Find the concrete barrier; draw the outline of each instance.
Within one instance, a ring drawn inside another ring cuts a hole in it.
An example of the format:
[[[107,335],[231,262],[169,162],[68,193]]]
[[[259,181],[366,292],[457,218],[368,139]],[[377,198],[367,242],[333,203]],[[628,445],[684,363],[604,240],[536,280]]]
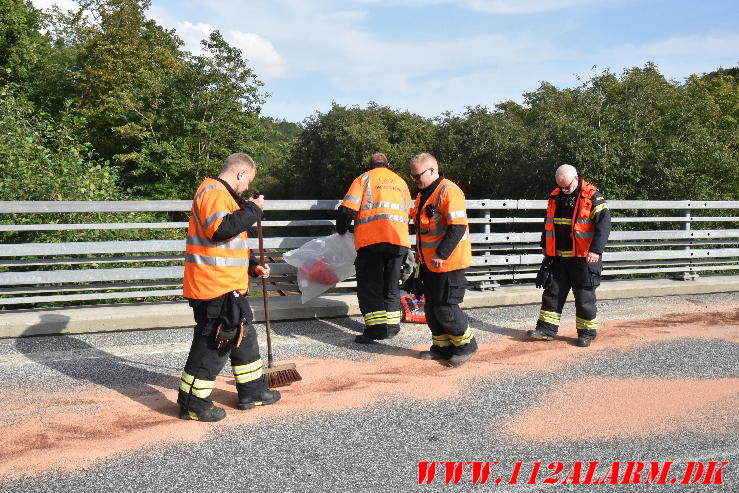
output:
[[[0,338],[9,338],[22,336],[136,330],[188,327],[193,325],[192,312],[186,301],[176,302],[123,304],[25,310],[3,312],[0,318]],[[599,300],[727,292],[739,291],[739,275],[731,276],[708,276],[689,281],[664,279],[646,280],[621,280],[605,281],[597,291]],[[360,315],[355,293],[325,295],[301,305],[300,296],[270,297],[270,320],[281,320],[338,317]],[[517,286],[507,286],[491,291],[467,291],[463,308],[478,308],[511,305],[536,304],[540,303],[542,291],[529,284]],[[263,299],[254,297],[251,303],[257,321],[264,321]],[[532,320],[537,315],[532,307]]]

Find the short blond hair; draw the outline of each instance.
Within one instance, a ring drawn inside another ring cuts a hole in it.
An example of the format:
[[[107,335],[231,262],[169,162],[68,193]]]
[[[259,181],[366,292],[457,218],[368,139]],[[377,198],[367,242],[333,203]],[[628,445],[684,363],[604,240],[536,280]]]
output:
[[[426,152],[415,155],[411,160],[411,166],[425,161],[432,161],[432,165],[438,167],[438,163],[435,157],[429,153]]]
[[[256,171],[256,166],[252,157],[245,153],[238,152],[240,153],[234,153],[227,157],[221,170],[220,174],[226,173],[243,169],[245,167],[250,169]]]

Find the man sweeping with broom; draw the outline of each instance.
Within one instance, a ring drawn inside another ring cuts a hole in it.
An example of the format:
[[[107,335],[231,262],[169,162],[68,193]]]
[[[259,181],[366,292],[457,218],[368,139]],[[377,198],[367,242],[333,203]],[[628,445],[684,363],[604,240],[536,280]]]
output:
[[[247,229],[261,219],[264,206],[264,197],[260,196],[246,200],[240,198],[255,178],[256,169],[253,159],[245,153],[235,153],[228,157],[217,178],[206,178],[196,192],[193,200],[187,235],[183,292],[193,310],[196,324],[192,344],[179,386],[178,401],[181,419],[214,422],[222,419],[227,415],[223,408],[214,406],[211,397],[216,377],[230,357],[238,395],[238,408],[244,410],[277,402],[281,396],[278,391],[269,390],[265,381],[256,333],[252,323],[253,315],[247,300],[248,276],[267,278],[270,273],[269,267],[252,256],[247,246]]]

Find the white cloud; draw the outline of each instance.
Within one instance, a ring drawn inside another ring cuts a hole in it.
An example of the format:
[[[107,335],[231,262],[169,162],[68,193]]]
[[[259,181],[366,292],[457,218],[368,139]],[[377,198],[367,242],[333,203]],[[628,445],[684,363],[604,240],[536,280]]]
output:
[[[226,36],[227,41],[239,48],[250,63],[249,63],[261,80],[266,81],[277,78],[285,77],[287,73],[284,59],[275,49],[270,41],[255,33],[251,33],[238,31],[229,31]]]
[[[269,40],[255,33],[233,30],[222,32],[224,38],[229,44],[241,50],[244,58],[248,61],[248,65],[253,69],[260,80],[267,81],[287,76],[285,60],[277,51]],[[189,21],[172,21],[165,12],[158,10],[153,10],[152,15],[157,22],[169,28],[173,28],[184,43],[184,49],[195,55],[203,55],[202,40],[207,38],[216,28],[208,23],[193,23]]]
[[[167,26],[175,29],[177,35],[181,38],[184,43],[184,48],[188,51],[195,55],[202,55],[203,51],[201,41],[209,36],[215,29],[215,28],[208,24],[202,23],[194,24],[185,20],[184,22],[178,22],[173,26]]]

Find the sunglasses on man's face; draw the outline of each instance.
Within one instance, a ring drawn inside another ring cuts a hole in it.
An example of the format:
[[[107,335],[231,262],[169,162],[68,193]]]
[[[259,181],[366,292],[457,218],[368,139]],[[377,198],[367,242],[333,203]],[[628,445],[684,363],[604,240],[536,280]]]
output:
[[[428,168],[426,169],[420,173],[416,174],[410,174],[410,177],[414,180],[419,180],[423,174],[427,173],[426,172],[431,170],[433,168]]]

